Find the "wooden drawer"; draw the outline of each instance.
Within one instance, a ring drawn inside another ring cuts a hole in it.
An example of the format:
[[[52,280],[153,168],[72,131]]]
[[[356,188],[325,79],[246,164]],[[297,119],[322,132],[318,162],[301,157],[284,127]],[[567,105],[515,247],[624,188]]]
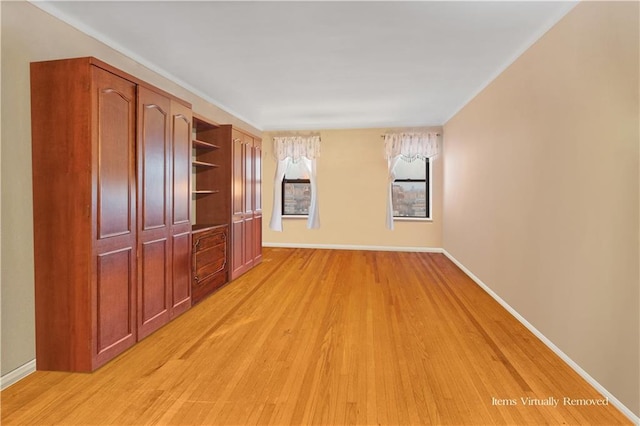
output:
[[[193,258],[192,303],[196,303],[224,284],[228,281],[228,229],[226,225],[214,228],[194,232],[192,236],[193,242]]]
[[[227,233],[225,232],[226,228],[220,229],[215,229],[211,231],[204,231],[194,235],[194,252],[200,252],[208,250],[219,246],[226,243]]]
[[[198,246],[194,246],[195,251],[194,256],[194,280],[197,282],[205,280],[212,275],[225,269],[227,261],[226,238],[217,238],[221,236],[216,236],[216,238],[203,238],[198,241],[202,243],[202,247]]]

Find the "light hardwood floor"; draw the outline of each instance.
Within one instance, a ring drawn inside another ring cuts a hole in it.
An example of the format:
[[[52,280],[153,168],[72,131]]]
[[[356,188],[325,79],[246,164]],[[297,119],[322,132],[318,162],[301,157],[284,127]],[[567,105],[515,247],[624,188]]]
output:
[[[188,424],[201,425],[324,425],[523,424],[632,424],[612,406],[565,406],[563,398],[593,400],[603,398],[442,254],[291,249],[264,249],[264,262],[93,374],[36,372],[2,392],[2,425],[57,424],[98,425]],[[552,397],[560,400],[558,406],[524,405],[522,398],[533,398],[548,403]],[[514,406],[497,406],[494,399],[514,399]]]

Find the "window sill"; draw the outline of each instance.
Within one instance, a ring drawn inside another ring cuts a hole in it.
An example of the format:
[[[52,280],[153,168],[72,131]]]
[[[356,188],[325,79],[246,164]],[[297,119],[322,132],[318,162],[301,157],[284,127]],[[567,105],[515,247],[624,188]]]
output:
[[[393,219],[394,221],[413,222],[433,222],[433,218],[426,218],[406,217],[394,217]]]
[[[282,218],[285,219],[308,219],[308,215],[282,215]]]

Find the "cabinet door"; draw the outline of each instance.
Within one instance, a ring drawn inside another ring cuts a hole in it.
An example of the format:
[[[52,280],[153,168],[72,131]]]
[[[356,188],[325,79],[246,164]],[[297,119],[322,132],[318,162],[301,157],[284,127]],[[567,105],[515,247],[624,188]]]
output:
[[[172,253],[171,308],[170,317],[172,318],[187,310],[191,305],[191,234],[190,211],[191,198],[190,193],[191,158],[191,125],[192,121],[191,112],[189,108],[174,101],[171,106],[172,126],[172,153],[171,157],[172,167],[171,201],[172,209],[171,241]]]
[[[93,94],[94,154],[93,163],[95,192],[95,248],[94,267],[95,287],[92,293],[93,327],[93,370],[136,342],[135,312],[136,264],[136,230],[135,143],[135,85],[100,68],[92,67]]]
[[[230,274],[232,280],[241,275],[245,270],[244,254],[245,252],[245,223],[244,219],[245,213],[245,199],[244,195],[245,179],[245,166],[246,146],[244,142],[244,135],[234,129],[232,132],[232,198],[231,203],[232,207],[231,226],[231,269]]]
[[[255,171],[254,164],[254,139],[250,136],[244,134],[244,144],[243,157],[244,169],[243,180],[244,202],[244,240],[243,263],[245,272],[253,266],[254,254],[254,223],[253,219],[254,211],[254,175]]]
[[[254,142],[253,163],[254,169],[254,189],[253,193],[254,197],[254,234],[253,238],[254,244],[253,256],[254,260],[254,265],[262,261],[262,202],[261,198],[262,176],[262,160],[261,139],[255,139]]]
[[[138,215],[139,263],[138,292],[138,339],[141,339],[168,322],[170,309],[171,272],[170,267],[172,258],[170,229],[171,219],[170,185],[171,169],[170,108],[171,100],[144,87],[138,87]]]

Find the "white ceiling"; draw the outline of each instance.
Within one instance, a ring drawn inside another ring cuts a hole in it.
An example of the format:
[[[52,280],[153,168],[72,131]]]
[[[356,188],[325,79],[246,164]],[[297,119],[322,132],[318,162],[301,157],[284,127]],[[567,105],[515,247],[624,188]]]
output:
[[[55,1],[35,4],[180,84],[262,130],[429,126],[443,124],[576,4],[568,1],[496,2],[475,1],[463,2],[429,1],[325,2],[165,1],[118,2],[108,1]]]

